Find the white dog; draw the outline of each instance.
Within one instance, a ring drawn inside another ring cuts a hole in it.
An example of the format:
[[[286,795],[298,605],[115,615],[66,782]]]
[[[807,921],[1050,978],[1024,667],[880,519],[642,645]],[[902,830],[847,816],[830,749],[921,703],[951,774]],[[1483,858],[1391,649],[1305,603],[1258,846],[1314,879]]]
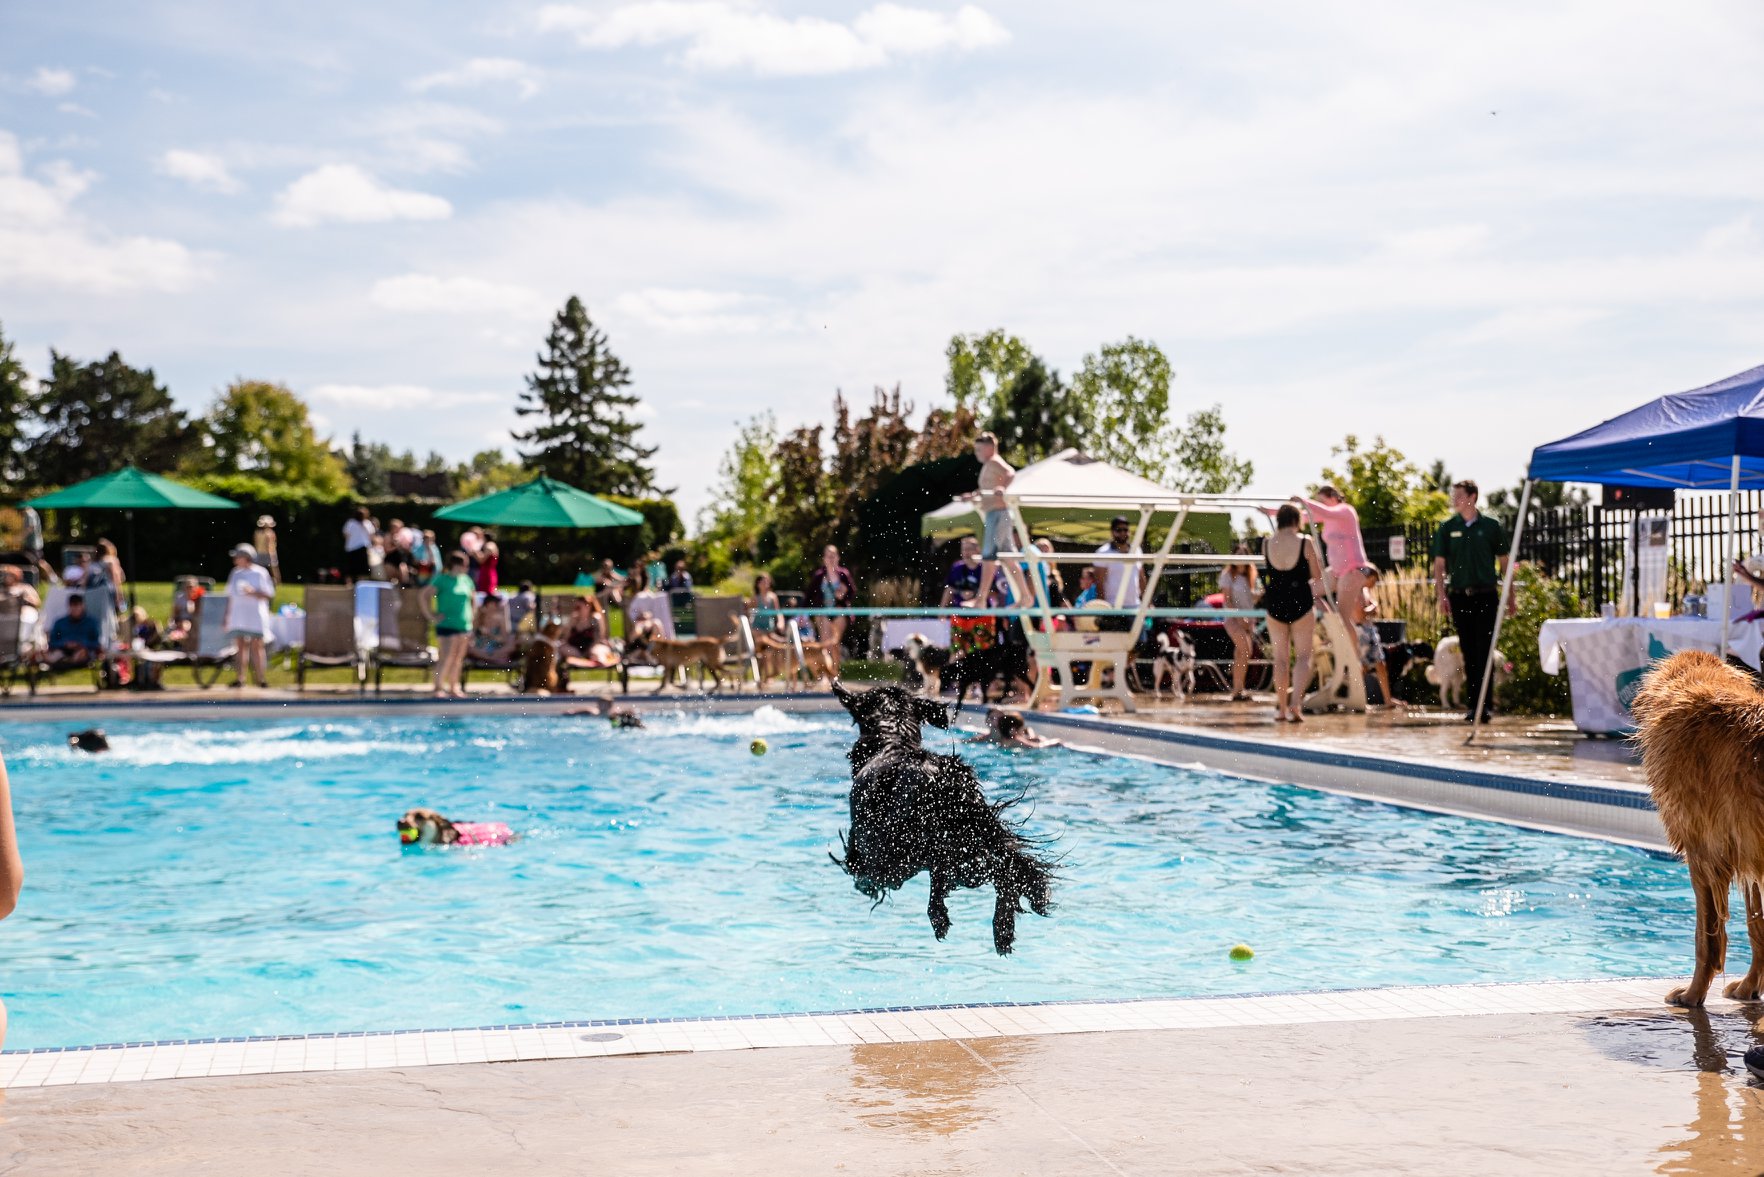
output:
[[[1470,707],[1467,697],[1467,677],[1459,638],[1454,635],[1443,638],[1435,647],[1432,663],[1425,670],[1426,681],[1439,689],[1442,708]],[[1495,686],[1505,682],[1511,677],[1504,660],[1496,651],[1490,654],[1495,666]]]
[[[1192,641],[1186,633],[1177,630],[1173,644],[1168,633],[1159,632],[1156,639],[1158,652],[1153,661],[1154,697],[1161,696],[1166,678],[1170,682],[1173,700],[1181,701],[1194,692],[1196,683],[1196,651]]]

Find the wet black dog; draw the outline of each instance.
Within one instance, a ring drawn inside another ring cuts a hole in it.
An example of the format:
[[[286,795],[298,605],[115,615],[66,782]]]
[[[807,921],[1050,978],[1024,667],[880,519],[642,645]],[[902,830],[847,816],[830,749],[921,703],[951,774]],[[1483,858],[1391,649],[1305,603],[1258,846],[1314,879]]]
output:
[[[67,735],[67,740],[70,747],[90,753],[97,753],[111,750],[105,732],[99,729],[87,729]]]
[[[835,680],[832,689],[859,727],[859,736],[848,754],[854,774],[850,798],[851,827],[844,860],[834,859],[854,880],[855,889],[878,902],[922,871],[931,872],[928,914],[935,936],[942,941],[951,925],[945,899],[954,888],[992,886],[997,892],[992,924],[995,949],[1001,956],[1013,950],[1016,917],[1024,900],[1036,915],[1049,915],[1053,865],[1031,852],[1033,844],[1000,815],[1014,802],[992,803],[986,800],[974,771],[961,757],[934,754],[921,747],[920,724],[948,728],[948,706],[890,685],[853,693]]]
[[[942,684],[946,689],[953,687],[957,694],[955,710],[959,714],[970,687],[979,687],[979,701],[983,704],[988,701],[987,691],[992,684],[1001,680],[1007,693],[1011,684],[1021,682],[1031,693],[1035,687],[1029,672],[1029,650],[1027,645],[1003,642],[989,647],[973,651],[948,663],[942,671]]]

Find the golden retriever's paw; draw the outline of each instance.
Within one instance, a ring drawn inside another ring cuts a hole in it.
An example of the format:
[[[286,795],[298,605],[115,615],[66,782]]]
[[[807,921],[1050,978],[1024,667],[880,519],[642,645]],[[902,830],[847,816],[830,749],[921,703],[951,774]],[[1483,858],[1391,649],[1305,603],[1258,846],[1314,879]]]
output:
[[[1698,993],[1693,995],[1688,986],[1671,991],[1667,994],[1665,1000],[1667,1004],[1684,1008],[1700,1008],[1704,1005],[1705,993]]]
[[[1725,996],[1730,999],[1749,1002],[1764,998],[1764,982],[1749,975],[1739,980],[1729,983],[1723,990]]]

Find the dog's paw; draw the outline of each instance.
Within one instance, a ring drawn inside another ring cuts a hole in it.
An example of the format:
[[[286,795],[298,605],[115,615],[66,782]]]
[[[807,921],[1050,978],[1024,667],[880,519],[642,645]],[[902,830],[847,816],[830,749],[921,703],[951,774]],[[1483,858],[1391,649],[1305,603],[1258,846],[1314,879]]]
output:
[[[1693,994],[1688,986],[1673,990],[1667,994],[1665,1000],[1667,1004],[1683,1008],[1703,1008],[1705,994]]]
[[[1749,1002],[1764,999],[1764,982],[1749,975],[1725,986],[1723,992],[1726,997],[1733,1000]]]

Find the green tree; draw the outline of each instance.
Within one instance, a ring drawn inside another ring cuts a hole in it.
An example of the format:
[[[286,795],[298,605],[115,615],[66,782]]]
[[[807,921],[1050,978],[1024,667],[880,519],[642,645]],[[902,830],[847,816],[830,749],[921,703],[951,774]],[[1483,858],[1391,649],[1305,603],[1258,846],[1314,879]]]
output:
[[[83,364],[52,350],[50,372],[37,399],[39,430],[29,445],[27,480],[37,486],[63,486],[132,465],[160,474],[174,471],[195,453],[200,443],[197,429],[174,405],[168,389],[158,383],[151,369],[132,369],[114,351],[106,359]]]
[[[1087,354],[1072,382],[1073,414],[1080,426],[1080,447],[1088,454],[1155,480],[1164,476],[1176,438],[1169,422],[1172,368],[1158,345],[1130,336],[1123,342],[1103,345],[1097,353]]]
[[[1174,489],[1187,492],[1211,494],[1230,494],[1243,490],[1253,478],[1254,468],[1251,462],[1239,458],[1224,447],[1225,424],[1220,405],[1191,413],[1184,428],[1178,431],[1170,443],[1162,482]]]
[[[775,525],[776,513],[772,496],[780,475],[776,417],[769,410],[740,425],[737,437],[719,464],[718,479],[709,504],[699,513],[700,542],[724,547],[731,556],[757,562],[761,557],[761,543]]]
[[[1378,435],[1370,448],[1363,448],[1357,436],[1349,434],[1332,452],[1342,465],[1323,469],[1320,481],[1334,485],[1357,511],[1362,527],[1384,527],[1437,522],[1451,512],[1449,500],[1412,461]]]
[[[1559,482],[1540,480],[1533,485],[1530,510],[1548,510],[1565,507],[1585,507],[1591,503],[1590,493],[1583,487],[1575,487]],[[1518,515],[1518,505],[1523,493],[1523,482],[1509,488],[1497,488],[1482,494],[1482,507],[1487,513],[1499,519],[1505,527],[1511,529]]]
[[[986,333],[953,336],[946,349],[948,364],[946,390],[957,408],[969,411],[979,420],[989,422],[1001,418],[1007,407],[1007,391],[1015,378],[1035,360],[1033,353],[1020,338],[996,328]]]
[[[533,450],[520,453],[523,461],[568,484],[594,492],[645,495],[655,490],[653,468],[648,464],[656,449],[640,445],[636,439],[642,424],[628,416],[640,399],[622,391],[631,384],[630,370],[610,351],[605,334],[594,326],[581,300],[572,295],[553,321],[537,371],[529,376],[516,411],[519,416],[539,418],[530,430],[513,434],[517,442],[531,443]]]
[[[390,446],[380,442],[364,442],[360,432],[356,431],[352,434],[350,447],[343,459],[346,472],[356,494],[364,498],[385,497],[389,492],[388,474],[396,468],[397,458]]]
[[[317,437],[305,402],[284,385],[260,381],[236,380],[217,396],[212,406],[198,423],[204,446],[185,466],[193,473],[241,473],[259,476],[273,483],[309,487],[321,495],[345,494],[351,484],[343,462],[333,453],[329,441]]]
[[[451,469],[456,492],[462,498],[478,496],[509,488],[531,480],[532,474],[522,463],[509,457],[499,447],[476,452],[471,458]]]
[[[1075,400],[1057,372],[1049,369],[1040,357],[1031,357],[1028,363],[1011,377],[1003,388],[995,415],[983,424],[999,437],[1001,451],[1020,463],[1039,461],[1077,443],[1081,436],[1081,426],[1074,420]]]
[[[27,424],[34,412],[31,384],[27,371],[16,357],[14,344],[0,333],[0,483],[9,489],[20,489],[25,476],[23,461]]]

